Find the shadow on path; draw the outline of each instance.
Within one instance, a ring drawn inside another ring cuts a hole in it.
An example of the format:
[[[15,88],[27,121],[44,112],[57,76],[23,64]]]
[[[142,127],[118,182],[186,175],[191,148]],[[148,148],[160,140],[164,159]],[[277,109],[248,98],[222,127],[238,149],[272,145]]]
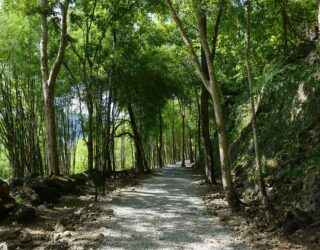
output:
[[[192,184],[193,180],[188,170],[177,165],[173,165],[164,168],[162,172],[153,177],[143,181],[142,185],[117,194],[109,204],[111,208],[115,210],[115,216],[109,222],[107,226],[107,235],[101,243],[100,249],[199,249],[246,249],[232,234],[228,229],[220,225],[218,219],[205,215],[205,209],[201,198]]]

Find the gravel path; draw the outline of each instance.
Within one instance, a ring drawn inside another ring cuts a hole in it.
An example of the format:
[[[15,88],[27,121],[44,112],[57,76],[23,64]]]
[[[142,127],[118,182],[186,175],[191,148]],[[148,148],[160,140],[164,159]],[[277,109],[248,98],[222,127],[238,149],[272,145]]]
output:
[[[122,192],[115,196],[109,205],[115,212],[115,216],[107,223],[108,233],[101,243],[100,249],[180,249],[246,249],[232,234],[228,229],[220,225],[218,219],[205,215],[205,209],[201,198],[192,184],[193,179],[188,170],[177,165],[165,167],[161,173],[144,181],[141,185],[129,190]]]

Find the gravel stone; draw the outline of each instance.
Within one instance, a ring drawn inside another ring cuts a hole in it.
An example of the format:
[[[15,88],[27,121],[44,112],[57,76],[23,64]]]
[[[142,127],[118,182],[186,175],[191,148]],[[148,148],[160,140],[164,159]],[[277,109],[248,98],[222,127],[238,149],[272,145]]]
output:
[[[193,184],[193,179],[188,168],[182,168],[177,165],[173,165],[164,168],[161,173],[142,182],[142,185],[138,186],[134,189],[126,190],[122,192],[110,202],[110,209],[114,209],[114,215],[108,223],[108,235],[102,239],[101,244],[97,249],[128,249],[132,250],[137,249],[202,249],[247,249],[245,245],[227,228],[221,225],[218,218],[207,215],[205,209],[201,196],[197,192]]]

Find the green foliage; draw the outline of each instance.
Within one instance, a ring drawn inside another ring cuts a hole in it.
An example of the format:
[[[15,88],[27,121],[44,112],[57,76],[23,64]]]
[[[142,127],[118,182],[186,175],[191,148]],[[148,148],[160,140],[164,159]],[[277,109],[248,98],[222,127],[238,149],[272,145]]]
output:
[[[99,157],[98,168],[103,165],[106,133],[112,135],[112,129],[117,128],[116,134],[132,131],[127,123],[121,124],[122,120],[128,120],[127,102],[132,104],[140,132],[150,161],[155,157],[159,142],[159,112],[163,118],[164,155],[169,160],[174,138],[177,152],[182,148],[182,124],[179,104],[186,109],[187,134],[193,145],[197,144],[198,129],[200,82],[173,21],[169,17],[165,1],[98,0],[94,1],[71,1],[68,17],[68,46],[55,91],[55,99],[60,157],[68,168],[72,157],[66,160],[76,147],[75,172],[84,172],[88,166],[88,148],[84,140],[88,135],[91,121],[95,159]],[[285,10],[280,2],[272,0],[259,0],[252,3],[251,17],[252,39],[251,61],[254,75],[253,93],[256,101],[258,133],[263,156],[266,160],[271,157],[293,159],[304,145],[305,131],[317,124],[320,113],[318,66],[320,61],[309,62],[306,56],[317,49],[313,43],[308,42],[316,15],[315,0],[297,1],[288,1]],[[39,13],[39,0],[2,0],[0,10],[0,78],[7,91],[0,91],[1,147],[6,146],[0,155],[0,174],[4,179],[9,177],[13,163],[8,161],[4,153],[8,151],[8,132],[12,127],[20,139],[13,142],[19,146],[17,152],[39,151],[36,157],[44,166],[46,173],[43,98],[40,76],[39,57],[40,26]],[[225,1],[215,57],[215,67],[224,107],[229,141],[245,141],[245,149],[241,148],[234,165],[252,169],[253,162],[253,150],[251,146],[251,121],[246,71],[244,65],[245,29],[243,1]],[[200,59],[200,45],[197,28],[194,2],[177,0],[173,1],[187,34]],[[59,43],[59,14],[56,10],[59,1],[49,1],[49,65],[53,64]],[[134,161],[134,149],[131,138],[126,135],[125,139],[116,137],[114,143],[116,167],[130,168]],[[219,1],[211,0],[205,2],[203,8],[207,16],[207,26],[208,40],[211,48]],[[216,136],[213,108],[210,104],[210,130],[213,140],[215,161],[219,162],[218,144]],[[21,154],[15,153],[29,172],[34,167],[29,153]],[[288,53],[284,54],[285,50],[283,10],[287,16],[287,35]],[[319,159],[312,157],[304,164],[315,167]],[[109,97],[111,101],[111,115],[107,118]],[[294,171],[301,171],[308,166],[300,165]],[[107,131],[107,120],[112,128]],[[204,163],[201,155],[197,161]],[[124,154],[125,150],[125,163],[121,162]],[[176,138],[171,137],[174,129]],[[89,118],[89,108],[92,112]]]
[[[87,167],[88,165],[87,159],[88,155],[87,148],[85,143],[83,140],[79,140],[77,145],[76,154],[75,171],[75,173],[81,173],[87,170],[89,168]]]
[[[9,161],[6,156],[4,152],[1,149],[0,154],[0,178],[3,179],[8,179],[11,175],[11,169]]]
[[[320,156],[319,154],[315,154],[309,157],[305,160],[304,160],[299,164],[295,166],[291,169],[290,174],[293,176],[299,176],[305,172],[307,170],[305,169],[314,168],[320,168]]]

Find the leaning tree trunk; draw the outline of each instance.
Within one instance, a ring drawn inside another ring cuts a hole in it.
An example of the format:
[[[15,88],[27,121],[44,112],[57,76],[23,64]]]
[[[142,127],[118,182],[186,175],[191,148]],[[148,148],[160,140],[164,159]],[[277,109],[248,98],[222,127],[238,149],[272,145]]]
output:
[[[203,84],[202,86],[201,97],[201,128],[202,136],[204,144],[205,162],[205,171],[207,179],[210,184],[216,184],[213,156],[213,151],[212,144],[210,136],[209,121],[209,93]],[[205,74],[207,79],[209,79],[209,75],[208,68],[205,55],[203,49],[201,49],[201,63],[202,69]],[[205,18],[204,23],[204,32],[207,33],[206,20]],[[216,39],[213,45],[213,50],[215,52],[216,43]],[[213,55],[216,53],[213,51]],[[215,33],[215,38],[217,35]],[[220,24],[218,23],[216,26]]]
[[[252,72],[250,61],[251,38],[250,19],[250,1],[248,0],[246,2],[246,29],[247,41],[246,46],[245,61],[247,72],[248,83],[249,91],[250,107],[252,124],[253,140],[255,152],[256,164],[256,169],[258,184],[259,189],[262,203],[265,207],[268,205],[267,195],[264,180],[263,178],[261,162],[259,145],[258,144],[257,127],[256,123],[255,104],[253,95],[252,90],[253,81]]]
[[[136,121],[131,103],[129,102],[127,106],[130,118],[131,125],[133,134],[135,147],[136,165],[140,173],[146,173],[150,171],[150,170],[144,150],[142,142],[140,133],[139,133]]]
[[[191,57],[194,65],[204,85],[209,92],[213,100],[219,144],[220,161],[222,176],[222,181],[227,201],[231,208],[234,210],[239,209],[240,201],[237,195],[232,180],[230,167],[229,163],[228,146],[226,131],[224,121],[222,105],[216,77],[215,70],[213,63],[212,55],[211,55],[205,31],[204,20],[205,15],[201,0],[197,2],[201,5],[196,7],[197,11],[199,34],[200,41],[203,48],[207,63],[209,75],[209,82],[203,71],[197,55],[194,48],[186,34],[182,24],[174,8],[171,0],[166,0],[167,5],[176,24],[179,30],[180,34]]]
[[[59,162],[57,146],[55,114],[54,97],[54,93],[56,82],[57,77],[60,71],[63,60],[65,50],[67,43],[67,15],[69,2],[70,1],[66,0],[61,3],[61,31],[59,48],[57,56],[51,69],[49,74],[48,57],[48,32],[49,34],[48,25],[48,4],[47,0],[40,0],[41,14],[41,40],[40,44],[41,70],[42,81],[44,94],[45,107],[46,127],[46,149],[47,161],[50,174],[60,174],[59,167]]]
[[[226,198],[231,208],[236,209],[239,207],[240,201],[237,196],[232,180],[231,175],[231,171],[229,163],[228,144],[226,130],[224,122],[223,110],[221,100],[220,94],[218,88],[215,70],[212,57],[207,40],[207,38],[204,27],[204,19],[203,17],[204,13],[199,13],[199,35],[206,59],[208,68],[209,76],[209,88],[211,96],[213,100],[215,116],[219,142],[220,161],[221,167],[222,179],[224,190],[226,194]]]

